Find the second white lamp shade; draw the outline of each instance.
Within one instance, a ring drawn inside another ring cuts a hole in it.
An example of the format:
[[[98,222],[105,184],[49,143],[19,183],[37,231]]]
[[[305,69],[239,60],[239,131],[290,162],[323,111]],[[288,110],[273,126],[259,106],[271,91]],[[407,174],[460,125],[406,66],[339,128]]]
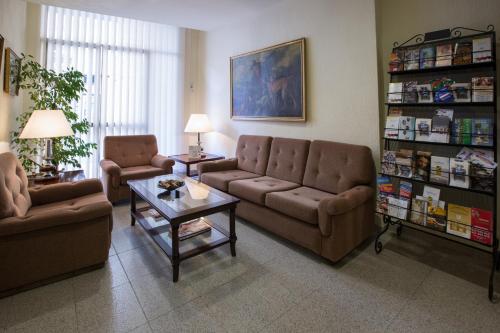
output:
[[[204,133],[212,131],[212,128],[209,120],[207,115],[205,114],[191,114],[191,115],[185,128],[184,132],[189,133]]]
[[[19,137],[22,139],[28,139],[49,138],[69,136],[74,134],[70,124],[64,114],[62,110],[35,110],[32,114]]]

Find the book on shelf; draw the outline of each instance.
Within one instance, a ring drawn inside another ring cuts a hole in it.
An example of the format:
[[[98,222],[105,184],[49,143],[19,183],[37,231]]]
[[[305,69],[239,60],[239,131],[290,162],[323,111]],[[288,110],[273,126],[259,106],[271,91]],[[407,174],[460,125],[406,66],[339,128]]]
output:
[[[453,120],[450,142],[454,144],[463,144],[470,145],[472,136],[472,119],[468,118],[458,118]]]
[[[419,49],[417,48],[409,48],[405,50],[404,57],[404,70],[415,70],[419,69]]]
[[[494,168],[489,168],[484,166],[475,159],[470,160],[470,176],[471,184],[470,188],[474,190],[493,193],[495,186],[495,181]]]
[[[420,69],[433,68],[435,65],[435,59],[436,55],[434,46],[428,46],[426,47],[422,47],[420,50],[419,61],[420,59]]]
[[[449,117],[435,114],[432,119],[432,132],[430,137],[430,141],[434,142],[445,143],[449,143],[449,135],[450,121]]]
[[[426,199],[421,196],[416,196],[416,197],[412,199],[412,203],[410,217],[410,222],[420,225],[424,226],[426,225],[427,215],[427,209],[428,202]]]
[[[415,81],[408,81],[403,83],[403,102],[406,103],[417,103],[417,82]]]
[[[399,149],[396,153],[396,175],[400,177],[408,178],[412,178],[414,165],[413,162],[413,150],[407,149]]]
[[[431,156],[431,164],[430,181],[435,183],[444,184],[448,184],[449,180],[449,167],[450,159],[447,157],[435,156]]]
[[[403,71],[404,67],[403,65],[404,55],[404,51],[399,49],[397,49],[390,53],[389,70],[390,72]]]
[[[376,211],[377,213],[386,214],[388,213],[388,198],[391,196],[386,193],[383,193],[379,192],[378,194],[377,192]]]
[[[426,224],[427,227],[443,232],[447,231],[446,230],[446,203],[443,201],[433,202],[435,201],[428,201],[428,210]]]
[[[494,77],[472,77],[472,102],[490,102],[494,101]]]
[[[471,239],[471,208],[450,203],[448,206],[448,214],[447,229],[447,233],[462,237],[467,239]]]
[[[436,59],[435,66],[438,67],[448,66],[452,65],[452,44],[447,43],[447,44],[436,45]]]
[[[415,171],[413,175],[413,178],[419,180],[428,181],[431,161],[431,153],[429,152],[421,151],[417,151],[416,155],[415,166]]]
[[[470,188],[470,178],[469,180],[470,172],[470,166],[469,161],[466,161],[455,158],[450,158],[450,178],[449,185],[451,186],[463,188]]]
[[[381,176],[377,177],[377,182],[378,190],[380,193],[393,194],[394,192],[394,187],[390,177],[388,176]]]
[[[383,174],[390,175],[396,175],[396,151],[384,150],[383,154],[381,170]]]
[[[391,107],[393,108],[390,108],[388,112],[388,116],[402,116],[402,112],[403,113],[402,109],[398,108],[397,108]]]
[[[387,138],[393,139],[397,139],[399,135],[399,128],[400,116],[392,116],[390,115],[386,117],[386,123],[384,133],[384,137]]]
[[[492,61],[492,42],[490,37],[486,37],[482,38],[479,38],[473,39],[472,44],[473,59],[473,63],[490,62]]]
[[[472,63],[472,43],[468,41],[462,41],[455,43],[453,57],[453,65],[463,65]]]
[[[418,141],[422,141],[426,142],[431,141],[431,137],[432,119],[424,118],[416,118],[415,123],[415,140]]]
[[[485,210],[477,208],[472,208],[471,213],[471,220],[472,230],[471,239],[478,242],[488,245],[492,245],[493,241],[493,215],[492,211]]]
[[[454,102],[459,103],[467,102],[471,102],[471,84],[469,83],[453,83],[452,86],[453,94],[454,98]]]
[[[392,197],[387,197],[388,203],[387,215],[403,220],[406,220],[408,215],[409,201],[408,199],[404,199]]]
[[[398,139],[402,140],[406,140],[413,141],[415,138],[415,117],[407,116],[400,116],[399,119],[399,130]]]
[[[432,89],[430,84],[418,84],[417,87],[417,102],[420,103],[432,103],[433,101],[433,94]]]
[[[427,200],[429,202],[437,203],[439,202],[440,194],[440,189],[426,185],[425,184],[423,191],[423,198]]]
[[[472,145],[485,146],[493,146],[493,124],[492,119],[486,118],[473,118],[472,121]]]
[[[403,91],[403,84],[404,83],[401,82],[397,83],[389,83],[388,100],[389,103],[402,103]]]
[[[401,181],[399,185],[399,197],[405,199],[411,199],[412,193],[413,184],[410,182],[405,181]]]

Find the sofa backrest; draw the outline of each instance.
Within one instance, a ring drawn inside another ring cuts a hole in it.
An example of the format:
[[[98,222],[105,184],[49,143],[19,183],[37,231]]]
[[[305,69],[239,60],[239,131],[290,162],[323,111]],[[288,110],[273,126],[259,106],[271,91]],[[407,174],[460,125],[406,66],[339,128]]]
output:
[[[267,166],[266,175],[276,178],[300,184],[302,183],[309,150],[310,142],[309,140],[305,140],[284,138],[273,138],[270,152],[269,161]]]
[[[303,181],[303,185],[336,194],[346,191],[358,185],[370,185],[374,184],[375,174],[375,169],[371,151],[368,147],[364,146],[317,140],[311,143],[305,172]]]
[[[242,170],[263,175],[265,174],[268,162],[272,138],[268,136],[263,136],[241,135],[239,138],[236,151],[236,155],[238,162],[237,167]]]
[[[15,216],[24,216],[31,206],[31,199],[28,190],[28,178],[20,162],[15,155],[9,152],[0,154],[0,218],[3,218]]]
[[[104,159],[112,160],[122,168],[145,165],[150,165],[152,157],[158,154],[157,142],[155,135],[132,135],[128,136],[106,136],[104,139]]]

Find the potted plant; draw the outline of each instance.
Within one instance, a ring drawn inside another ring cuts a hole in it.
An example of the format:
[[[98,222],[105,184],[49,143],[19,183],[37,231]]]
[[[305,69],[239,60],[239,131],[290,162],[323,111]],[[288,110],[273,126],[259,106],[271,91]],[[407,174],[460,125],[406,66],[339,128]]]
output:
[[[91,125],[87,119],[80,119],[77,113],[73,111],[72,104],[78,101],[82,93],[86,91],[84,84],[84,75],[71,67],[60,73],[47,69],[41,65],[31,56],[22,54],[19,79],[19,89],[26,90],[32,102],[30,109],[18,116],[16,120],[19,124],[19,128],[11,133],[13,145],[23,166],[29,173],[37,164],[33,158],[39,155],[41,148],[40,140],[34,139],[21,139],[19,136],[34,110],[62,110],[70,123],[75,135],[53,139],[53,161],[54,166],[67,165],[79,168],[81,167],[78,159],[82,157],[89,157],[98,146],[94,143],[87,143],[82,137],[89,132]]]

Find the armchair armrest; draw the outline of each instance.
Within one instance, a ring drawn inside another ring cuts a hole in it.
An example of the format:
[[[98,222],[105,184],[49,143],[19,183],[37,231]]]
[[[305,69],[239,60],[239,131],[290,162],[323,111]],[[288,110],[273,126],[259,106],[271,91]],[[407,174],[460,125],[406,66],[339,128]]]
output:
[[[121,168],[113,161],[111,160],[105,159],[100,161],[100,165],[103,171],[108,174],[112,176],[120,176],[121,172]]]
[[[349,212],[364,204],[373,198],[375,191],[372,187],[364,185],[359,185],[344,192],[332,198],[326,198],[320,201],[318,210],[319,216],[319,226],[322,233],[326,236],[331,234],[332,224],[331,220],[336,216],[344,214]]]
[[[175,163],[175,161],[167,157],[160,154],[158,154],[152,157],[151,164],[152,166],[166,170],[171,172],[172,168],[172,167]]]
[[[42,205],[55,202],[67,200],[91,194],[102,192],[103,188],[101,182],[97,179],[87,179],[76,182],[71,182],[41,186],[37,186],[29,188],[29,192],[33,206]]]
[[[111,221],[112,208],[111,203],[105,201],[101,201],[91,204],[77,206],[69,208],[65,207],[61,207],[61,209],[54,209],[32,214],[28,211],[28,214],[22,217],[11,217],[0,220],[0,237],[18,234],[38,230],[70,224],[83,222],[105,216],[109,216]],[[110,226],[110,233],[111,231],[111,224]]]
[[[203,173],[209,172],[224,171],[237,169],[237,161],[236,157],[231,159],[219,160],[215,161],[203,162],[198,164],[198,172],[200,176],[200,178]]]

